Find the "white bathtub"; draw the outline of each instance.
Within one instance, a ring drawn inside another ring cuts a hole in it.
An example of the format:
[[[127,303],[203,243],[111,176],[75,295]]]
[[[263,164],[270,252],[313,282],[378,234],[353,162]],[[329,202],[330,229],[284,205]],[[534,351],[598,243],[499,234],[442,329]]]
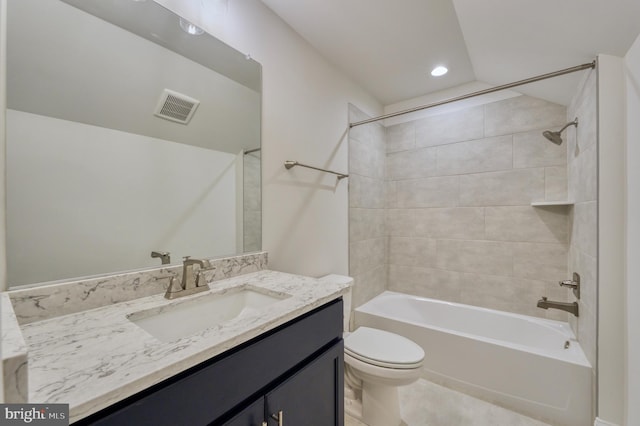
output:
[[[397,333],[411,339],[423,347],[425,353],[424,374],[425,378],[524,414],[556,425],[583,426],[592,424],[592,376],[591,367],[568,324],[555,321],[387,291],[355,309],[355,325],[373,327]]]

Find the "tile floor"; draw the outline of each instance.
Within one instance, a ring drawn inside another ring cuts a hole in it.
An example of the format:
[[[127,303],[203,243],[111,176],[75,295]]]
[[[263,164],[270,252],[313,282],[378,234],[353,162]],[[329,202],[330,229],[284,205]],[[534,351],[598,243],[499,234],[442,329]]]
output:
[[[548,426],[547,424],[522,415],[506,409],[438,385],[428,381],[421,379],[412,385],[400,388],[399,393],[402,418],[409,426]],[[366,426],[361,422],[346,416],[345,426]]]

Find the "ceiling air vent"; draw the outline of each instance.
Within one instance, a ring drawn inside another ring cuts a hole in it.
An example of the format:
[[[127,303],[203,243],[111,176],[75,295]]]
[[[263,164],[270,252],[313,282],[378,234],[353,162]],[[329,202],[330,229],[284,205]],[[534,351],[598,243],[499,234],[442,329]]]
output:
[[[197,100],[185,95],[165,88],[161,95],[153,115],[172,121],[184,124],[187,124],[190,120],[195,112],[200,102]]]

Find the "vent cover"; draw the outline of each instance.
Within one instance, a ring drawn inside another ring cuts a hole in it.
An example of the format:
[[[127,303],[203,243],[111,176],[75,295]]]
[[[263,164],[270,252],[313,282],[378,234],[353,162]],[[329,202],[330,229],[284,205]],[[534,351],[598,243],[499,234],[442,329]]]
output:
[[[190,121],[200,102],[197,100],[185,95],[165,88],[161,95],[153,115],[172,121],[184,124],[186,124]]]

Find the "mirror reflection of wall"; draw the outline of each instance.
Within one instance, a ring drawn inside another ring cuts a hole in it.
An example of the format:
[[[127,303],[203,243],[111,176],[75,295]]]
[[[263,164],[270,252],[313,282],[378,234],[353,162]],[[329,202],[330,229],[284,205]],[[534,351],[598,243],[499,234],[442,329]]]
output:
[[[261,167],[261,150],[258,148],[246,151],[244,156],[243,175],[244,188],[243,197],[243,243],[244,251],[248,252],[261,250]]]
[[[157,266],[161,263],[149,255],[153,251],[170,251],[173,263],[180,263],[182,256],[215,257],[260,249],[260,190],[260,152],[243,153],[260,146],[260,65],[208,35],[191,36],[179,29],[178,17],[155,3],[126,0],[82,0],[82,7],[103,11],[110,17],[119,16],[144,38],[61,1],[8,0],[7,117],[7,269],[9,286],[14,286]],[[164,89],[176,91],[200,102],[189,123],[183,124],[157,117],[153,112]],[[211,70],[216,55],[224,59],[222,74]],[[153,22],[160,22],[160,28],[146,28]],[[233,67],[238,68],[239,79],[233,79]],[[142,29],[136,28],[137,22],[145,22]],[[175,52],[178,46],[190,52]]]

